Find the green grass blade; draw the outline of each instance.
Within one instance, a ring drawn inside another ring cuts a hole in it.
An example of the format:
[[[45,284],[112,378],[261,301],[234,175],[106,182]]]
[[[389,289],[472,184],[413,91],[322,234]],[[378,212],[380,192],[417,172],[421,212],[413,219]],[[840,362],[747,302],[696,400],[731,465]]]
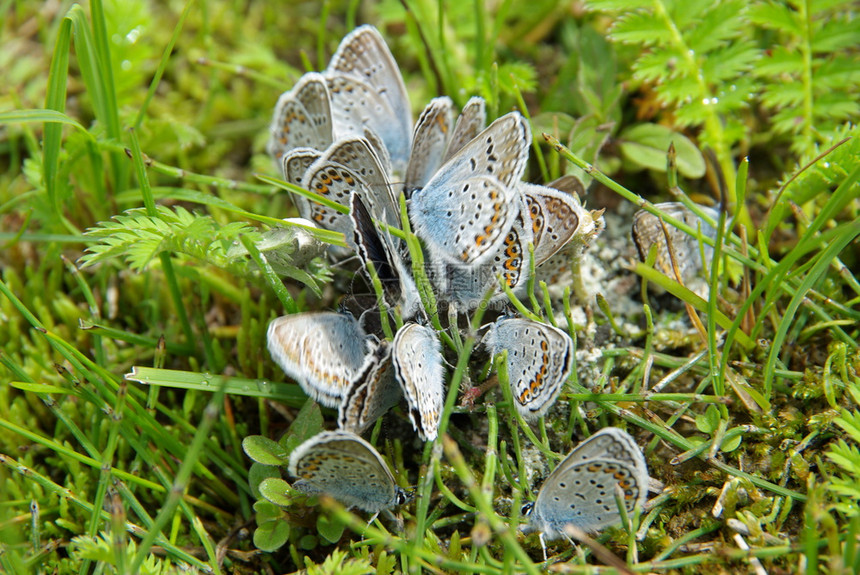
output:
[[[71,48],[71,41],[72,21],[68,18],[64,18],[61,23],[58,32],[48,77],[48,83],[45,104],[45,109],[54,111],[65,116],[66,94],[68,79],[68,70],[69,52]],[[46,189],[52,206],[56,214],[62,218],[62,210],[59,196],[58,181],[59,163],[62,135],[62,124],[52,120],[44,125],[43,150],[43,171]]]
[[[797,292],[791,300],[783,313],[771,346],[764,370],[764,388],[766,397],[770,398],[774,377],[774,372],[784,339],[794,320],[797,310],[803,303],[809,290],[820,281],[829,268],[834,258],[860,234],[860,220],[855,220],[846,230],[823,251],[816,256],[816,263],[805,278]],[[853,342],[856,350],[857,343]]]
[[[297,407],[302,406],[307,400],[307,396],[297,384],[291,384],[242,378],[220,376],[202,373],[134,366],[131,372],[125,375],[125,379],[148,385],[154,385],[181,389],[198,390],[212,392],[223,386],[226,394],[261,398],[285,403]]]

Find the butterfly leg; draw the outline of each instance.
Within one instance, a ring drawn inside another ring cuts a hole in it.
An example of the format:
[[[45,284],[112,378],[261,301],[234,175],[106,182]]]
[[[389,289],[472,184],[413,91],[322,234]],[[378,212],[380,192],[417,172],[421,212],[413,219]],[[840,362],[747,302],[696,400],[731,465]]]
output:
[[[543,551],[544,563],[548,562],[547,550],[546,546],[545,537],[543,532],[541,532],[539,536],[539,540],[541,544],[542,550]]]
[[[367,523],[366,527],[368,527],[376,520],[379,515],[379,512],[373,514]]]

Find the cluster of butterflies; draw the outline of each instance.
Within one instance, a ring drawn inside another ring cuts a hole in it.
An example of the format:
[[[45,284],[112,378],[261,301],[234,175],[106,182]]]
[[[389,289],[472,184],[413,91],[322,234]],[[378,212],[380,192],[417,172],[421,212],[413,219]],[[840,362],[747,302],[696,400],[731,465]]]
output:
[[[373,267],[382,283],[387,306],[397,306],[406,322],[390,342],[367,333],[353,315],[331,312],[302,313],[275,318],[268,329],[268,347],[276,363],[320,404],[338,409],[338,430],[317,435],[293,450],[288,471],[300,479],[293,485],[309,493],[327,492],[347,505],[378,513],[408,499],[375,449],[358,435],[405,397],[410,420],[422,440],[436,439],[443,406],[445,368],[436,330],[412,319],[425,313],[413,279],[409,250],[388,229],[401,227],[399,196],[405,196],[409,223],[424,247],[425,270],[440,303],[464,312],[474,309],[483,301],[500,305],[508,299],[501,284],[522,296],[531,272],[556,282],[569,273],[571,262],[602,229],[602,214],[585,210],[576,195],[584,190],[578,179],[567,177],[545,186],[522,182],[532,138],[527,119],[513,111],[487,125],[484,100],[472,97],[455,120],[452,101],[446,97],[434,98],[421,113],[413,129],[409,101],[400,71],[381,35],[371,26],[362,26],[344,38],[324,73],[308,73],[277,101],[268,149],[287,181],[328,201],[319,202],[294,194],[300,216],[321,227],[343,233],[349,248],[331,248],[334,258],[357,254],[366,269]],[[565,521],[591,532],[619,519],[614,490],[620,488],[629,512],[642,503],[648,476],[641,451],[626,433],[610,427],[581,444],[555,471],[533,505],[532,525],[550,538],[562,534]],[[530,422],[543,415],[556,400],[573,367],[573,341],[565,331],[530,319],[503,316],[488,326],[482,344],[494,356],[507,351],[507,369],[516,409]],[[577,493],[597,489],[595,500],[579,501]],[[349,210],[334,209],[331,201]]]
[[[406,195],[410,223],[426,250],[426,271],[441,302],[467,312],[490,293],[490,304],[506,301],[500,281],[519,295],[526,286],[531,268],[556,279],[602,227],[601,215],[584,210],[578,200],[583,185],[570,176],[545,187],[522,182],[531,143],[529,123],[517,112],[506,114],[485,128],[485,101],[472,97],[455,122],[450,98],[434,98],[422,112],[413,131],[408,96],[397,65],[380,34],[371,26],[362,26],[344,38],[324,73],[308,73],[278,100],[267,150],[282,169],[285,180],[350,209],[346,213],[299,195],[293,196],[301,216],[324,228],[342,232],[367,269],[372,265],[386,290],[385,297],[408,319],[424,312],[410,268],[408,251],[387,233],[386,226],[400,227],[399,194]],[[366,335],[358,322],[348,315],[323,312],[280,317],[270,324],[268,345],[277,363],[320,403],[340,409],[340,427],[359,433],[405,395],[413,424],[423,439],[435,439],[442,405],[444,371],[439,342],[433,329],[407,321],[391,343]],[[573,342],[563,330],[522,318],[503,318],[492,325],[484,343],[495,354],[508,350],[508,369],[519,411],[527,418],[536,419],[551,406],[571,370]]]
[[[473,310],[490,290],[495,304],[505,300],[499,278],[518,295],[524,292],[532,267],[541,278],[559,278],[589,241],[602,230],[601,214],[584,209],[577,198],[583,184],[569,175],[546,186],[522,183],[532,139],[528,121],[518,112],[508,113],[487,126],[484,99],[469,99],[455,122],[452,101],[446,97],[434,98],[421,113],[413,129],[408,97],[399,69],[383,39],[373,27],[362,26],[344,38],[324,73],[307,73],[278,100],[267,149],[288,182],[349,209],[348,213],[294,194],[300,216],[321,227],[343,233],[350,247],[331,249],[336,258],[356,254],[365,262],[372,262],[384,286],[405,318],[421,312],[406,250],[377,225],[400,227],[399,194],[405,194],[411,226],[426,250],[426,269],[441,304],[455,305],[461,311]]]

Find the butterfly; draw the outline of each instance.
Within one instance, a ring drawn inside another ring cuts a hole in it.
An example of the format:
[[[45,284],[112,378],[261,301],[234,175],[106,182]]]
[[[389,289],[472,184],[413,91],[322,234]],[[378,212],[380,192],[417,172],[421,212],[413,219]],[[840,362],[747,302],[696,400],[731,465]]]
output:
[[[513,112],[500,118],[466,144],[440,167],[424,188],[414,192],[409,202],[409,213],[415,234],[423,241],[433,261],[477,265],[491,258],[504,240],[519,211],[519,206],[516,202],[517,193],[513,184],[520,179],[525,168],[531,136],[528,124],[520,114]]]
[[[541,543],[546,558],[545,541],[568,537],[568,525],[585,533],[592,533],[622,521],[616,500],[616,493],[620,495],[626,511],[630,516],[643,507],[646,499],[649,477],[644,455],[631,436],[621,429],[610,427],[601,430],[582,442],[566,456],[544,482],[534,502],[524,505],[523,512],[530,522],[521,530],[526,533],[539,530]]]
[[[697,237],[691,236],[668,224],[664,227],[659,217],[644,210],[639,210],[633,216],[632,236],[642,261],[645,261],[652,247],[656,245],[657,257],[654,266],[664,274],[674,279],[675,275],[672,254],[683,281],[688,282],[696,276],[703,268],[704,264]],[[696,214],[680,202],[657,203],[654,207],[695,229],[700,225],[703,236],[714,239],[717,231],[706,222],[699,219]],[[703,244],[704,259],[709,260],[714,250],[710,245]],[[716,209],[702,206],[703,210],[716,220],[720,216]],[[667,241],[671,242],[672,250],[671,255]]]
[[[435,332],[432,328],[413,323],[407,323],[398,330],[393,342],[392,359],[396,374],[409,408],[409,417],[422,440],[431,441],[437,437],[444,401],[444,370],[440,344]]]
[[[309,396],[328,407],[338,407],[353,383],[365,373],[374,358],[374,351],[378,345],[374,337],[367,335],[352,315],[330,312],[307,312],[279,317],[270,323],[267,333],[267,343],[271,356],[287,375],[295,379]]]
[[[554,403],[572,370],[574,350],[573,341],[567,333],[555,327],[523,318],[509,318],[501,317],[491,327],[483,339],[483,344],[495,355],[507,352],[506,367],[515,407],[526,420],[532,421],[542,416]]]
[[[371,444],[349,431],[339,430],[321,432],[302,443],[291,452],[288,465],[290,475],[299,479],[292,484],[294,488],[310,495],[328,494],[349,508],[357,508],[374,514],[372,520],[380,513],[409,501],[413,496],[397,485],[393,474],[378,452]]]
[[[302,76],[293,89],[281,95],[276,106],[266,150],[280,168],[283,157],[295,148],[305,148],[324,151],[332,142],[332,114],[329,94],[325,79],[321,74],[309,73]]]
[[[412,122],[409,100],[399,68],[383,38],[373,26],[365,25],[357,28],[343,39],[324,73],[330,96],[333,122],[335,133],[338,137],[353,135],[368,137],[368,133],[375,134],[390,159],[393,179],[402,181],[410,153]]]

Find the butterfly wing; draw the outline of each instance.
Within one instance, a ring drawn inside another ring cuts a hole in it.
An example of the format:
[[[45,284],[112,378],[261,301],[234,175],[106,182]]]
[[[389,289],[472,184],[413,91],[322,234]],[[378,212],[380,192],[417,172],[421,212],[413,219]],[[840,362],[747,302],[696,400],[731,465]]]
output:
[[[283,156],[294,148],[305,147],[322,150],[332,143],[331,123],[332,119],[328,91],[322,76],[318,74],[305,74],[293,89],[281,95],[276,106],[270,132],[267,150],[279,166]]]
[[[363,195],[369,195],[369,191],[361,180],[349,169],[337,163],[328,161],[323,157],[316,161],[308,170],[303,178],[302,187],[341,205],[347,205],[351,193],[357,191]],[[352,237],[352,230],[348,215],[326,205],[310,202],[310,213],[308,219],[323,228],[343,233],[349,242]]]
[[[325,78],[322,74],[310,72],[302,76],[294,89],[296,100],[302,104],[307,113],[312,125],[316,128],[317,132],[321,138],[317,149],[324,150],[332,141],[332,121],[331,104]]]
[[[526,420],[534,420],[544,414],[555,401],[572,370],[573,358],[573,342],[567,334],[558,328],[523,318],[513,318],[498,320],[485,339],[485,344],[495,355],[507,350],[507,367],[509,380],[516,408]]]
[[[394,121],[408,130],[411,125],[411,115],[408,94],[397,63],[383,38],[373,26],[365,25],[359,27],[342,40],[328,67],[329,71],[337,72],[360,79],[375,88],[380,97],[386,101],[394,112]],[[404,136],[408,139],[409,135],[408,131]]]
[[[366,370],[353,384],[344,397],[338,412],[338,427],[359,434],[363,432],[392,407],[397,404],[402,396],[401,390],[395,379],[394,370],[391,360],[391,346],[383,341],[376,350],[374,360],[368,365]]]
[[[535,501],[530,518],[531,529],[541,530],[549,540],[562,536],[565,525],[570,524],[588,532],[594,532],[619,522],[621,518],[615,501],[616,483],[621,490],[626,510],[631,516],[636,509],[643,506],[647,497],[648,473],[643,453],[631,436],[621,429],[610,427],[601,430],[579,444],[567,456],[546,479]]]
[[[384,169],[376,152],[368,140],[362,137],[349,137],[338,141],[326,152],[326,158],[330,161],[346,167],[365,184],[367,193],[361,198],[368,204],[373,216],[390,225],[399,225],[399,210],[393,195],[388,173]]]
[[[512,227],[507,233],[502,243],[501,250],[494,255],[493,278],[501,277],[506,286],[516,293],[522,294],[522,289],[526,286],[530,273],[530,257],[528,245],[533,242],[533,234],[525,220],[525,206],[520,202],[520,209]]]
[[[423,188],[432,177],[441,164],[451,134],[453,121],[452,102],[449,97],[439,97],[432,100],[425,108],[417,120],[412,137],[412,146],[406,174],[404,187],[408,198],[413,190]]]
[[[379,134],[391,156],[395,170],[402,174],[408,161],[411,131],[411,114],[408,96],[399,68],[385,42],[377,30],[371,26],[360,26],[342,40],[327,69],[326,75],[331,79],[341,78],[328,85],[332,90],[333,113],[336,125],[351,116],[347,122],[353,124],[353,129],[358,129],[356,122],[369,127]],[[352,133],[363,135],[363,129]]]
[[[283,173],[285,181],[295,185],[300,186],[305,173],[312,164],[324,154],[312,148],[302,147],[300,148],[295,148],[283,156]]]
[[[540,265],[536,270],[537,277],[547,282],[550,287],[557,285],[566,285],[570,283],[575,263],[581,257],[584,250],[589,244],[606,226],[601,211],[591,211],[584,208],[576,196],[571,194],[570,198],[573,202],[578,220],[578,224],[572,236],[564,246]]]
[[[532,528],[542,531],[546,539],[556,539],[563,535],[565,525],[572,525],[586,532],[595,532],[620,522],[621,518],[616,501],[616,484],[621,490],[625,508],[630,515],[643,504],[647,489],[647,475],[643,483],[635,468],[623,462],[601,458],[570,462],[565,461],[547,478],[536,499],[530,518]]]
[[[392,473],[375,448],[367,442],[349,431],[340,430],[322,432],[309,439],[294,449],[290,456],[288,468],[290,474],[301,479],[292,486],[312,494],[327,493],[348,507],[355,507],[373,513],[392,507],[398,503],[397,487]]]
[[[572,196],[549,187],[522,183],[520,189],[527,206],[532,226],[534,237],[534,254],[536,265],[539,265],[556,253],[572,238],[579,225],[578,207]]]
[[[311,148],[303,147],[296,148],[286,153],[282,158],[284,180],[289,183],[301,187],[304,176],[310,166],[318,159],[322,156],[322,153]],[[308,198],[292,192],[290,195],[301,217],[309,220],[311,216],[311,202]]]
[[[634,214],[632,236],[643,262],[647,257],[652,245],[657,244],[657,257],[655,265],[662,273],[674,279],[675,275],[666,235],[671,242],[675,260],[683,279],[688,281],[697,275],[703,266],[698,239],[668,224],[664,228],[659,217],[641,209]],[[666,202],[654,205],[661,211],[679,220],[693,228],[702,225],[702,234],[712,238],[716,237],[715,230],[704,222],[700,222],[696,214],[680,202]],[[704,251],[707,259],[712,252],[712,248],[706,245]]]
[[[392,357],[397,379],[401,386],[409,407],[409,417],[422,439],[427,441],[436,439],[443,406],[444,372],[440,344],[433,329],[412,323],[403,325],[394,338]]]
[[[278,317],[270,323],[267,334],[268,348],[272,357],[288,376],[296,380],[310,397],[329,407],[337,407],[356,378],[366,369],[366,362],[371,360],[370,353],[374,345],[351,315],[329,312],[309,312]]]
[[[442,161],[446,162],[450,159],[469,142],[475,138],[486,127],[486,117],[485,102],[483,98],[477,97],[472,97],[465,105],[460,114],[455,125]]]

